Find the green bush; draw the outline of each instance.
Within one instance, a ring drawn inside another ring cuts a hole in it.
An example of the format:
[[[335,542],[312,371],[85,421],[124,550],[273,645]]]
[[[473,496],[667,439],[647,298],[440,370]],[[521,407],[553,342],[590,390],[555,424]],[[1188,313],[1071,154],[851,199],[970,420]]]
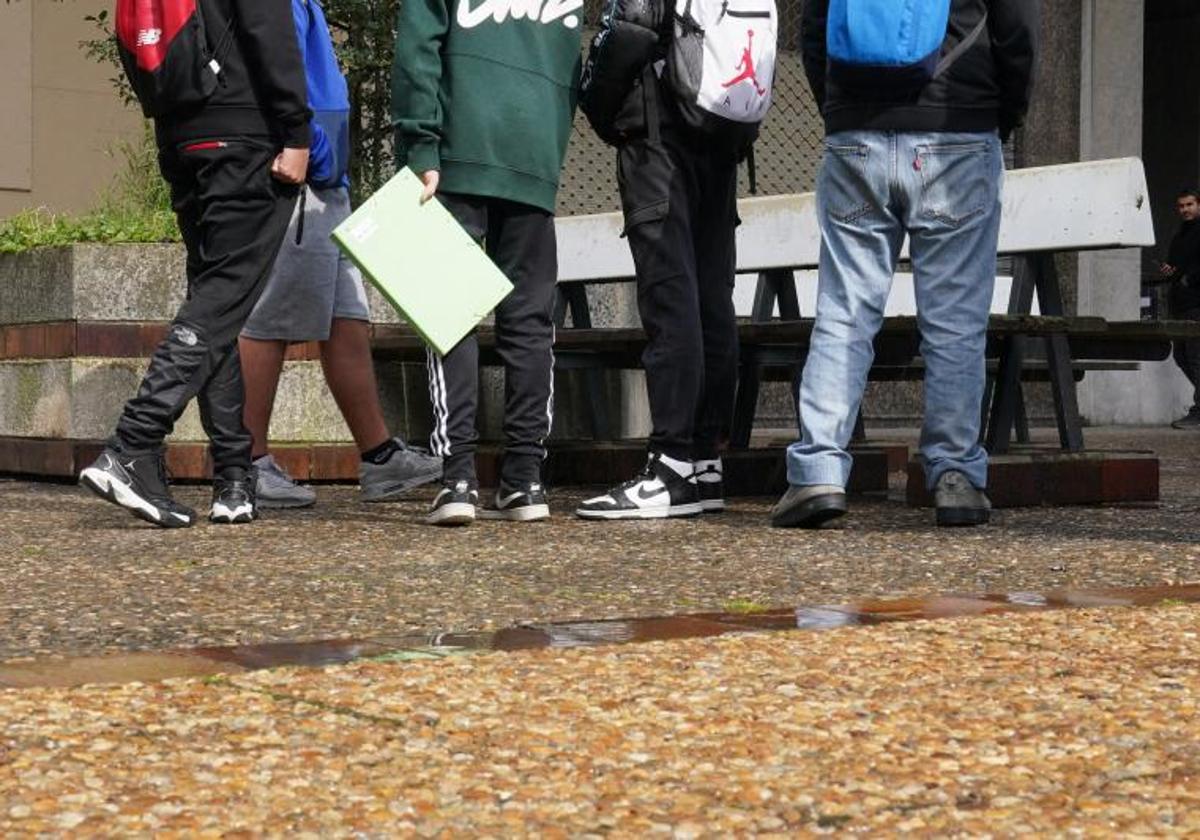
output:
[[[0,222],[0,253],[17,253],[39,247],[57,246],[80,242],[118,243],[125,242],[147,243],[179,240],[179,234],[174,214],[170,208],[169,190],[159,174],[152,128],[147,125],[140,141],[122,141],[113,151],[124,161],[112,183],[101,196],[94,209],[82,215],[56,214],[43,209],[27,210]]]

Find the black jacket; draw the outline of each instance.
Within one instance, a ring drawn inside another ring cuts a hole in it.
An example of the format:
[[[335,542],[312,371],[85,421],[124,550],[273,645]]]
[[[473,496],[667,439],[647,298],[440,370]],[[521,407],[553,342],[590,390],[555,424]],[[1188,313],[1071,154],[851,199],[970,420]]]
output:
[[[1188,222],[1184,222],[1170,243],[1167,262],[1179,271],[1170,280],[1170,305],[1173,316],[1179,317],[1200,308],[1200,220]]]
[[[970,47],[946,72],[906,99],[882,97],[875,99],[839,87],[829,79],[826,50],[826,23],[829,0],[805,0],[801,23],[801,35],[804,69],[825,121],[827,133],[851,130],[935,131],[999,131],[1004,139],[1022,122],[1028,108],[1032,84],[1040,13],[1039,0],[952,0],[951,13],[943,54],[949,51],[978,25],[983,14],[988,14],[987,34]]]
[[[219,50],[217,57],[221,65],[220,84],[202,108],[159,119],[157,127],[160,142],[170,143],[238,134],[269,138],[289,148],[309,148],[311,136],[305,69],[296,37],[291,0],[198,0],[212,50]]]

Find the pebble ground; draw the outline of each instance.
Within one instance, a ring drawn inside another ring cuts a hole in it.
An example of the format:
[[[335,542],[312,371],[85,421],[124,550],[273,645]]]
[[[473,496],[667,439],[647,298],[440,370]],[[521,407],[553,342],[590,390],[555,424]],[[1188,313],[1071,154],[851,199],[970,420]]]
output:
[[[915,623],[874,628],[658,643],[621,648],[484,655],[406,664],[367,663],[324,670],[283,670],[226,678],[78,689],[0,692],[0,830],[2,836],[323,837],[725,837],[916,833],[920,836],[1196,836],[1200,831],[1200,609],[1169,606]]]
[[[1090,447],[1152,449],[1163,457],[1162,505],[1154,506],[1012,510],[996,512],[994,526],[966,532],[933,529],[931,511],[906,508],[897,484],[891,500],[857,500],[843,528],[818,533],[772,530],[765,523],[774,499],[736,500],[728,514],[701,520],[652,523],[585,523],[570,514],[585,491],[568,489],[553,494],[554,521],[544,524],[479,523],[463,530],[436,530],[420,524],[426,498],[385,506],[362,505],[354,488],[320,488],[321,503],[310,511],[271,514],[251,527],[200,526],[184,531],[158,531],[74,487],[0,480],[0,660],[212,645],[388,636],[449,630],[490,630],[528,621],[610,618],[842,602],[860,597],[1200,582],[1200,433],[1136,430],[1088,430]],[[180,497],[202,507],[207,491],[185,486]]]

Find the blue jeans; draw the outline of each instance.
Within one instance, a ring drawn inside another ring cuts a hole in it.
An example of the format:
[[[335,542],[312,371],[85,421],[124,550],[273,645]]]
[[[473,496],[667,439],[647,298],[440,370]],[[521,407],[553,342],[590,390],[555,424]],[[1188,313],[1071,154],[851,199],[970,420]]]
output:
[[[816,193],[822,235],[816,320],[799,395],[801,440],[788,449],[788,475],[791,485],[846,485],[853,460],[847,451],[874,356],[873,340],[881,326],[894,272],[906,232],[909,236],[925,374],[925,418],[920,444],[929,488],[947,471],[960,470],[977,489],[987,486],[987,454],[979,442],[981,407],[986,378],[985,359],[986,332],[995,279],[1003,163],[1000,141],[995,133],[924,133],[853,131],[828,135]]]

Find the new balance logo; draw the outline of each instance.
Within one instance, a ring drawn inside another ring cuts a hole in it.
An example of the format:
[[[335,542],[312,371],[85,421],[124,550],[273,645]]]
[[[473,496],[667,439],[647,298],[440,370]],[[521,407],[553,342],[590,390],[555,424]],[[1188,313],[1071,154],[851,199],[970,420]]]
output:
[[[136,44],[139,47],[157,46],[161,41],[162,37],[162,30],[155,28],[151,29],[140,30],[137,35]]]

